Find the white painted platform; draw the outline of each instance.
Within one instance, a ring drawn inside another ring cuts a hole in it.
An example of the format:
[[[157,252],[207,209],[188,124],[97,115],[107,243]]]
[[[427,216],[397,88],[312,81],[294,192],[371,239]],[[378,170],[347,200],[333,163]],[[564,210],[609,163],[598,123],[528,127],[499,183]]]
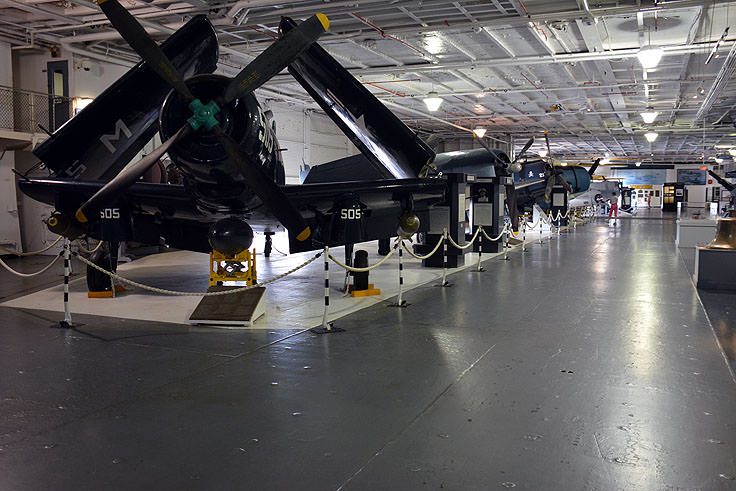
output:
[[[284,329],[309,328],[321,325],[324,301],[324,271],[322,256],[304,268],[267,286],[266,300],[267,306],[266,314],[247,329]],[[70,302],[72,317],[75,313],[140,320],[184,324],[189,324],[189,317],[200,301],[201,296],[175,296],[159,294],[126,285],[128,291],[114,298],[88,299],[85,277],[70,282]],[[204,292],[208,286],[208,255],[186,251],[177,251],[148,256],[119,266],[118,272],[121,276],[150,286],[177,291]],[[381,289],[381,295],[358,298],[342,295],[345,271],[330,260],[330,276],[331,294],[328,320],[332,321],[348,314],[398,295],[398,254],[394,253],[388,260],[370,273],[370,282]],[[59,312],[63,312],[63,299],[62,284],[0,304],[6,306]],[[275,251],[268,260],[259,253],[257,259],[258,280],[263,281],[287,271],[314,256],[315,252],[300,253],[286,256]],[[439,283],[443,269],[423,268],[421,262],[405,252],[403,256],[404,268],[404,292],[431,282]],[[380,261],[375,241],[354,246],[368,251],[370,265]],[[477,254],[466,255],[466,265],[460,268],[449,268],[447,274],[477,266]],[[333,256],[342,261],[344,257],[344,247],[330,249]],[[537,241],[540,233],[527,233],[527,242]],[[283,251],[283,238],[278,237],[274,244]],[[73,264],[78,271],[86,267],[77,260]],[[484,261],[500,255],[483,253]]]

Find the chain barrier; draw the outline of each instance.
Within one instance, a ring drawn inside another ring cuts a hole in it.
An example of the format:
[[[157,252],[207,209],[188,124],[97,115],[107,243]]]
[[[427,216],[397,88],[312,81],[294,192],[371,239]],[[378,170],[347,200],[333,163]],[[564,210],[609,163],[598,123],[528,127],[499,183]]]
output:
[[[46,247],[38,251],[30,252],[20,252],[16,251],[0,246],[0,250],[2,250],[10,254],[13,254],[20,257],[37,255],[47,251],[53,247],[60,242],[63,237],[59,236],[56,240]]]
[[[75,251],[71,253],[74,257],[83,263],[107,275],[111,278],[136,287],[157,293],[178,296],[219,296],[237,293],[247,290],[267,285],[283,278],[310,264],[322,255],[322,250],[313,257],[301,264],[282,274],[268,280],[253,285],[235,288],[231,290],[216,292],[184,292],[164,289],[150,286],[128,279],[117,274],[110,272],[88,260]]]

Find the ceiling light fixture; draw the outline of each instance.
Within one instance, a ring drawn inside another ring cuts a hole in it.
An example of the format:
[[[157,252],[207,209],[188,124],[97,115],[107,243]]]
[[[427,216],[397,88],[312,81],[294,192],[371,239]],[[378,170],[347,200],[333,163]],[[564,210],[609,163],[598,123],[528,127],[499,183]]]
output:
[[[640,167],[642,163],[641,161],[636,161],[635,165],[636,167]]]
[[[476,127],[473,131],[474,134],[479,138],[483,138],[486,133],[487,130],[484,128],[480,127]]]
[[[721,164],[723,162],[723,158],[715,157],[714,160],[717,164]]]
[[[546,149],[541,149],[540,151],[539,149],[538,155],[543,158],[547,156],[547,152],[548,153]]]
[[[652,124],[657,117],[659,113],[653,110],[652,106],[648,106],[645,111],[640,113],[641,116],[645,124]]]
[[[656,67],[660,61],[664,53],[663,49],[660,47],[648,45],[643,47],[638,51],[637,56],[643,68],[648,70]]]
[[[651,143],[655,141],[657,139],[658,135],[658,133],[654,132],[648,132],[644,134],[644,135],[647,141]]]
[[[431,91],[433,92],[429,92],[428,97],[424,98],[423,101],[427,108],[430,112],[434,112],[438,110],[444,100],[438,96],[437,92]]]

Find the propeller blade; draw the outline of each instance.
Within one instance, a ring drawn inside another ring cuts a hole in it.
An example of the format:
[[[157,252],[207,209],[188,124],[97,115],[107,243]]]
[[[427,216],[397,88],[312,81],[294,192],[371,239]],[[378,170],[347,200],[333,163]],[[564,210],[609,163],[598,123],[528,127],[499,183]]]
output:
[[[545,129],[544,134],[544,136],[547,149],[547,156],[550,160],[551,163],[552,159],[552,156],[549,141],[547,132]]]
[[[303,242],[311,236],[311,232],[300,213],[296,210],[275,181],[263,171],[260,164],[250,159],[248,155],[240,150],[239,145],[218,126],[214,126],[215,133],[226,152],[240,168],[251,188],[273,214],[299,241]]]
[[[593,176],[599,165],[601,160],[600,158],[597,158],[594,162],[592,166],[589,168],[588,173],[590,177],[594,177]]]
[[[535,142],[535,138],[533,135],[527,142],[519,153],[515,158],[512,164],[517,162],[529,149],[533,144]]]
[[[178,139],[190,133],[191,129],[190,125],[186,125],[181,128],[165,142],[150,153],[137,162],[121,172],[98,191],[82,205],[78,209],[75,214],[77,221],[81,223],[89,222],[90,218],[95,219],[99,210],[106,204],[113,201],[133,184],[165,154],[173,143]]]
[[[236,98],[251,93],[290,64],[329,28],[329,19],[322,13],[314,15],[283,35],[247,65],[230,83],[218,104],[221,106],[230,102]]]
[[[505,187],[508,208],[511,221],[512,227],[514,231],[518,231],[519,225],[519,216],[516,196],[515,191],[515,186],[512,184],[506,184]]]
[[[191,101],[195,99],[175,67],[155,42],[129,12],[115,0],[97,0],[100,8],[113,26],[125,40],[145,62],[153,70],[179,93]]]
[[[550,200],[553,186],[554,184],[555,176],[553,173],[548,179],[545,188],[545,198],[548,202]]]

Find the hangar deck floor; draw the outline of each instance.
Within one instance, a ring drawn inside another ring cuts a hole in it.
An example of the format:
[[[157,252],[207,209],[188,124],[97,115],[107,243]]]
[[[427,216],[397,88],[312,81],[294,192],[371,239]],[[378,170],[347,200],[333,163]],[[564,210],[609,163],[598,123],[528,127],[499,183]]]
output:
[[[684,263],[672,243],[672,221],[622,220],[617,228],[603,221],[581,227],[542,245],[534,244],[525,255],[516,250],[509,261],[489,260],[484,274],[461,271],[450,277],[454,288],[419,287],[408,293],[409,309],[389,309],[384,302],[346,316],[339,323],[347,332],[323,336],[300,331],[214,331],[177,325],[88,316],[79,330],[49,330],[58,314],[0,307],[0,489],[433,489],[734,489],[736,485],[736,383]],[[733,339],[734,321],[724,314],[721,341]],[[723,313],[736,296],[719,296]]]

